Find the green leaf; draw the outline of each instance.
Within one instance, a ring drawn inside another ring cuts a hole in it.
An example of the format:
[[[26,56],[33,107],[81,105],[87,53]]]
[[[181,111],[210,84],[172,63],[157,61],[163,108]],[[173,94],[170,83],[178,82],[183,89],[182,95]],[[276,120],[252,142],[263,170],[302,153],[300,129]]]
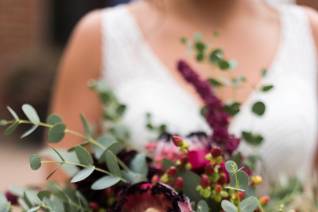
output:
[[[102,136],[97,139],[97,142],[104,146],[104,149],[102,149],[96,146],[92,147],[94,148],[94,152],[95,156],[97,159],[101,159],[106,150],[107,150],[113,145],[117,143],[118,143],[114,137],[108,134],[103,136]]]
[[[180,41],[182,44],[187,44],[188,40],[186,37],[182,37],[181,36]]]
[[[224,86],[224,85],[220,80],[213,78],[209,78],[211,79],[208,79],[209,84],[213,87],[216,88]]]
[[[92,137],[92,129],[89,123],[86,118],[85,118],[83,114],[80,114],[81,121],[84,128],[85,135],[91,137]]]
[[[237,171],[237,176],[239,183],[241,189],[246,190],[248,187],[249,183],[249,179],[247,174],[243,171],[239,171],[238,173]]]
[[[148,174],[147,158],[145,154],[139,153],[141,154],[137,154],[131,162],[130,165],[131,170],[137,173],[139,173],[145,176]]]
[[[74,149],[78,159],[81,164],[86,165],[93,165],[93,159],[91,155],[85,148],[81,146],[76,146],[78,147],[74,147],[76,148]]]
[[[87,178],[88,177],[94,172],[95,168],[95,167],[92,166],[92,167],[87,168],[80,171],[72,178],[71,183],[74,183],[79,182]]]
[[[22,109],[27,118],[34,124],[37,125],[40,123],[40,119],[38,114],[34,108],[32,108],[34,107],[28,104],[24,104],[22,107]]]
[[[38,155],[34,154],[32,155],[31,155],[29,160],[30,164],[30,167],[33,169],[31,170],[36,170],[40,168],[41,166],[41,159]]]
[[[44,198],[49,198],[51,194],[52,193],[46,190],[44,191],[40,191],[37,195],[39,199],[43,201]]]
[[[238,167],[236,163],[234,161],[228,160],[230,161],[226,161],[225,166],[226,170],[230,173],[234,173],[233,174],[237,172],[238,171]]]
[[[108,170],[115,176],[121,176],[121,172],[120,168],[118,164],[118,160],[117,158],[114,154],[114,153],[109,150],[106,150],[105,153],[104,158],[105,158]]]
[[[250,197],[249,197],[243,200],[240,205],[240,208],[242,212],[251,212],[255,211],[258,207],[259,203],[258,204],[258,199],[256,197],[252,196]]]
[[[220,64],[219,63],[219,61],[223,60],[223,58],[224,54],[222,49],[215,49],[210,53],[209,58],[210,62],[216,65]]]
[[[273,89],[275,87],[272,85],[264,85],[261,87],[261,91],[266,92],[267,92]]]
[[[91,187],[92,190],[102,190],[110,187],[118,183],[121,179],[119,177],[111,176],[106,176],[104,177],[103,177],[94,182]]]
[[[222,209],[226,212],[236,212],[238,211],[236,206],[231,202],[227,200],[223,200],[221,203]]]
[[[7,200],[4,194],[0,193],[0,212],[10,212],[11,210],[11,206],[9,202]]]
[[[197,202],[202,199],[198,192],[196,190],[197,186],[198,186],[200,181],[200,177],[195,173],[191,171],[186,171],[179,173],[179,176],[183,178],[184,182],[183,191],[185,195],[189,197],[192,201],[196,201]]]
[[[63,120],[58,116],[54,114],[50,114],[52,115],[49,115],[47,119],[47,123],[51,125],[55,125],[58,124],[63,123]]]
[[[62,161],[64,162],[65,160],[58,150],[57,151],[54,147],[50,146],[50,147],[56,154],[61,160]]]
[[[242,105],[238,102],[231,102],[233,103],[226,104],[224,107],[224,111],[230,115],[233,116],[237,115],[240,111],[240,106]]]
[[[252,107],[252,112],[259,116],[261,116],[265,113],[266,107],[264,103],[260,101],[259,101],[255,103],[254,103]]]
[[[38,125],[34,125],[34,126],[25,132],[20,138],[22,139],[28,136],[34,132],[38,127]]]
[[[268,71],[267,69],[263,69],[261,72],[261,76],[264,77],[267,75]]]
[[[55,124],[52,128],[49,129],[48,134],[48,141],[53,143],[57,143],[61,141],[64,137],[65,136],[65,132],[66,126],[64,124],[60,123],[57,123],[59,124]]]
[[[17,121],[13,122],[9,127],[8,126],[4,132],[5,135],[7,136],[13,134],[17,127],[18,127],[19,123],[20,122]]]
[[[209,212],[209,210],[210,212],[209,207],[206,201],[202,200],[201,199],[198,203],[197,208],[197,212]]]
[[[259,134],[255,134],[251,132],[245,131],[244,130],[241,134],[241,137],[249,144],[254,146],[258,146],[262,144],[264,140],[264,138]]]
[[[123,171],[122,174],[125,179],[132,184],[135,184],[140,182],[147,181],[147,178],[145,176],[138,173],[137,173],[130,171]]]
[[[7,106],[7,108],[9,112],[16,121],[20,119],[19,118],[16,112],[9,106]]]

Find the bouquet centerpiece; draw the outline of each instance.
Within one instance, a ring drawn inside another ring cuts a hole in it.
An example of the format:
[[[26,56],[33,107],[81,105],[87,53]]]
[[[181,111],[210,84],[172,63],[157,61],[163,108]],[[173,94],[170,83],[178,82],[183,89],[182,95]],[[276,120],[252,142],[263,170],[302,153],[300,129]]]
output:
[[[229,73],[229,79],[219,79],[213,78],[203,81],[185,60],[177,61],[177,69],[187,82],[193,86],[202,100],[204,106],[201,112],[211,129],[211,133],[199,132],[191,132],[187,135],[180,135],[176,132],[169,132],[168,127],[163,124],[158,126],[151,122],[151,114],[147,114],[147,128],[158,133],[158,138],[146,145],[146,152],[138,152],[126,147],[129,140],[129,130],[120,122],[127,107],[121,103],[103,81],[95,81],[90,83],[91,89],[97,93],[103,106],[103,131],[102,135],[96,135],[94,129],[84,116],[80,116],[84,130],[83,134],[67,128],[62,118],[56,115],[50,115],[45,122],[41,121],[36,111],[31,105],[26,104],[21,107],[27,119],[21,119],[13,109],[8,107],[13,119],[9,120],[1,120],[0,125],[7,127],[5,131],[6,136],[12,134],[19,125],[33,125],[21,138],[29,135],[39,127],[44,127],[48,129],[48,142],[57,143],[64,139],[65,134],[70,134],[82,138],[82,143],[71,148],[66,151],[50,147],[51,151],[55,156],[55,160],[48,160],[41,155],[31,155],[30,160],[31,169],[36,170],[46,164],[57,164],[70,174],[70,181],[65,187],[51,181],[45,189],[14,189],[0,196],[0,212],[12,211],[12,205],[16,205],[24,211],[99,211],[128,211],[137,212],[172,211],[188,212],[192,211],[203,212],[213,211],[242,212],[264,211],[269,201],[269,196],[257,197],[255,190],[257,185],[262,184],[262,177],[253,174],[258,160],[257,155],[243,156],[238,150],[241,140],[255,146],[260,145],[264,139],[259,133],[243,131],[240,138],[229,132],[229,124],[232,117],[240,112],[240,103],[234,100],[225,103],[216,96],[214,90],[224,86],[230,86],[234,89],[238,89],[241,84],[248,81],[242,76],[235,76],[232,71],[235,66],[235,62],[225,59],[222,49],[210,49],[197,35],[193,41],[181,40],[193,49],[197,61],[209,63],[223,71]],[[258,101],[253,104],[251,111],[258,116],[262,116],[266,110],[264,102]],[[261,92],[267,92],[274,88],[270,84],[256,88]],[[48,174],[48,179],[57,171]]]

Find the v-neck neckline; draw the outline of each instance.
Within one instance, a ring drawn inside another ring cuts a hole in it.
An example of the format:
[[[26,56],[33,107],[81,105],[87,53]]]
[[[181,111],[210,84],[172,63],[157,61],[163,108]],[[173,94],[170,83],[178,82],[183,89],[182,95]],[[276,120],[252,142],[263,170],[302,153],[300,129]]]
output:
[[[195,104],[199,109],[202,105],[195,96],[186,89],[184,85],[181,84],[171,72],[168,67],[159,57],[147,41],[134,15],[129,11],[128,7],[122,6],[123,10],[130,22],[131,26],[134,30],[135,35],[141,42],[141,47],[150,58],[161,71],[165,78],[169,81]],[[282,5],[269,5],[273,8],[278,12],[279,16],[280,25],[279,42],[277,46],[271,63],[267,69],[269,72],[256,83],[256,88],[258,88],[262,85],[269,80],[270,76],[273,75],[279,62],[283,52],[285,46],[287,30],[287,24],[285,18],[284,10]],[[241,104],[241,111],[245,111],[252,101],[259,93],[257,89],[253,89],[244,100]],[[231,120],[230,127],[236,123],[240,116],[241,112]]]

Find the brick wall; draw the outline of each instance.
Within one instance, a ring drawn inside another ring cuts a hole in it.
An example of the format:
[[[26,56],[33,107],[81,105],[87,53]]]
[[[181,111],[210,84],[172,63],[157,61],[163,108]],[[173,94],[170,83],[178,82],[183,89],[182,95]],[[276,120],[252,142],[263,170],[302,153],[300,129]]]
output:
[[[27,54],[30,49],[36,49],[43,44],[44,36],[44,24],[43,15],[46,11],[45,3],[48,1],[44,0],[1,0],[0,3],[0,84],[5,79],[5,75],[7,75],[14,64],[18,63],[19,58],[23,57],[23,54]]]

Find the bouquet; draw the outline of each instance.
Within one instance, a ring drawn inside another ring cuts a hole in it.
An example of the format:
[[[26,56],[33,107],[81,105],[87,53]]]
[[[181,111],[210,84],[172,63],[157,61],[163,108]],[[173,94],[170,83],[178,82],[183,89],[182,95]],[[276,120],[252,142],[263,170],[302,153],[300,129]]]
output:
[[[210,63],[223,71],[229,73],[230,79],[225,80],[215,79],[202,80],[186,61],[182,60],[177,62],[177,69],[187,82],[193,86],[205,104],[201,112],[211,129],[211,133],[201,132],[191,132],[187,135],[180,135],[176,132],[170,132],[165,124],[157,125],[152,123],[151,114],[147,114],[147,129],[158,133],[158,137],[149,142],[145,148],[147,152],[138,152],[127,147],[129,140],[129,130],[120,122],[126,111],[126,106],[121,103],[103,81],[94,81],[90,83],[90,88],[97,93],[103,106],[103,134],[97,135],[92,125],[81,115],[81,119],[84,130],[83,134],[68,129],[64,123],[62,118],[54,114],[49,116],[45,122],[41,121],[36,111],[31,105],[26,104],[21,107],[26,119],[21,119],[13,109],[8,107],[13,120],[1,120],[0,125],[6,127],[5,134],[10,136],[19,125],[31,125],[30,129],[23,134],[21,138],[28,136],[40,126],[48,129],[47,138],[50,143],[59,143],[67,133],[82,138],[82,143],[71,148],[66,151],[50,147],[51,151],[55,156],[55,160],[48,160],[41,155],[34,154],[30,158],[30,166],[34,171],[46,164],[57,164],[70,175],[70,181],[64,186],[49,181],[47,188],[37,188],[13,189],[0,196],[0,212],[10,212],[13,206],[18,207],[23,211],[78,212],[96,211],[133,212],[189,212],[193,211],[202,212],[216,211],[235,212],[243,212],[264,211],[270,200],[269,196],[257,196],[255,191],[257,186],[262,183],[262,177],[254,174],[256,164],[259,159],[257,155],[243,156],[238,150],[240,143],[244,141],[251,145],[260,145],[264,140],[262,136],[256,132],[243,131],[240,138],[228,132],[230,119],[240,111],[240,103],[236,101],[224,103],[215,94],[213,90],[223,86],[230,86],[234,89],[238,89],[241,83],[245,83],[246,79],[242,76],[234,76],[232,71],[235,66],[235,62],[225,59],[222,49],[211,49],[197,36],[193,41],[181,40],[193,49],[197,61]],[[251,111],[258,116],[262,116],[266,110],[265,104],[260,101],[253,104]],[[274,85],[261,85],[258,92],[269,92]],[[48,179],[57,171],[48,174]],[[279,205],[281,211],[284,204]]]

